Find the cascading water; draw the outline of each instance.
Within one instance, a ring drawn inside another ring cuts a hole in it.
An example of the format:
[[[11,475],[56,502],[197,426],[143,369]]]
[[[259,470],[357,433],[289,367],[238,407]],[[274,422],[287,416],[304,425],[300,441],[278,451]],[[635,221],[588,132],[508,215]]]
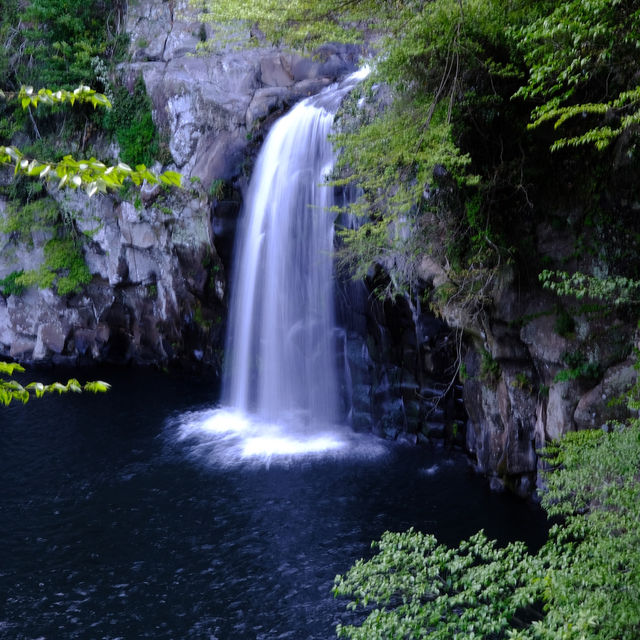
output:
[[[241,456],[305,454],[342,448],[350,436],[335,427],[338,417],[338,405],[332,263],[333,235],[333,189],[322,185],[332,170],[335,158],[329,137],[335,113],[344,97],[369,71],[364,69],[298,104],[273,126],[259,155],[251,181],[237,241],[223,395],[224,409],[205,421],[205,430],[230,437]],[[185,436],[190,435],[200,418],[184,423]]]
[[[333,189],[322,185],[333,168],[334,154],[329,137],[335,112],[344,96],[361,76],[361,72],[313,97],[304,100],[274,125],[261,151],[251,182],[237,252],[228,344],[228,378],[223,399],[231,406],[267,420],[285,420],[289,417],[314,422],[334,422],[337,417],[337,392],[335,364],[332,268],[333,224]]]
[[[279,420],[300,412],[305,419],[335,421],[336,386],[331,337],[333,326],[331,246],[333,241],[333,220],[328,210],[333,204],[332,189],[320,185],[332,168],[333,152],[328,137],[334,115],[324,107],[328,95],[322,95],[302,102],[274,125],[259,156],[250,187],[237,251],[228,343],[228,379],[223,400],[233,407],[268,420]]]

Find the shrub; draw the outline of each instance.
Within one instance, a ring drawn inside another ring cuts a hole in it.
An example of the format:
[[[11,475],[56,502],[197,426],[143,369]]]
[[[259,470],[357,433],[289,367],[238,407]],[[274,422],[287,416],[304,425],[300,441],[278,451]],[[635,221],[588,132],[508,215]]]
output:
[[[79,292],[83,286],[89,283],[93,279],[84,259],[82,252],[76,242],[70,238],[54,238],[47,243],[44,248],[45,260],[39,269],[25,272],[15,279],[17,284],[24,287],[35,286],[42,288],[54,288],[58,295],[65,295]]]
[[[124,162],[133,166],[141,164],[152,165],[159,153],[159,144],[157,131],[152,118],[150,98],[147,94],[143,79],[139,76],[131,94],[125,86],[117,86],[114,92],[113,108],[104,115],[104,127],[114,135],[120,147],[120,157]]]

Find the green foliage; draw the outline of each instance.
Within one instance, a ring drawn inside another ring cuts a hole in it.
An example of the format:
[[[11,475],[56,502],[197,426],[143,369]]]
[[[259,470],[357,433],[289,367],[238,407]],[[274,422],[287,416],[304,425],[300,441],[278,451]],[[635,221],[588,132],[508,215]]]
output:
[[[0,18],[0,39],[11,55],[0,54],[0,69],[6,69],[0,89],[0,138],[8,141],[25,127],[31,129],[41,149],[21,150],[13,146],[0,146],[0,164],[13,166],[15,175],[56,181],[60,187],[84,188],[89,195],[119,188],[128,179],[138,185],[145,180],[179,187],[181,178],[174,171],[156,177],[146,168],[157,156],[158,141],[143,83],[139,82],[132,97],[123,87],[118,90],[112,117],[113,129],[123,150],[123,161],[110,168],[95,158],[76,160],[68,153],[75,144],[83,152],[90,133],[95,130],[98,119],[82,105],[111,109],[111,66],[122,53],[124,38],[120,33],[121,20],[127,5],[120,0],[33,0],[22,7],[16,0],[8,0]],[[58,107],[65,104],[79,107],[62,119],[56,116]],[[39,109],[44,126],[42,136],[34,117],[34,109]],[[101,86],[109,96],[89,88],[86,84]],[[60,87],[56,90],[45,88],[33,90],[35,84]],[[70,130],[62,135],[66,126]]]
[[[218,200],[222,198],[224,194],[225,188],[225,181],[219,178],[215,178],[212,182],[209,188],[208,193],[210,197]]]
[[[556,316],[556,320],[554,324],[554,331],[559,335],[563,337],[567,337],[573,334],[575,330],[575,320],[564,308],[560,308]]]
[[[30,245],[32,244],[32,232],[37,231],[50,230],[58,223],[60,216],[60,210],[57,203],[50,197],[35,198],[22,206],[14,200],[8,203],[4,217],[0,221],[0,232],[12,235],[15,239]]]
[[[490,352],[484,349],[481,352],[480,379],[486,383],[495,386],[500,378],[501,372],[500,365],[492,356]]]
[[[52,288],[61,296],[80,292],[83,286],[89,283],[92,278],[91,274],[86,264],[81,249],[73,238],[53,238],[46,243],[44,249],[44,262],[38,269],[25,272],[15,279],[16,284],[23,287],[36,286],[40,288]]]
[[[18,281],[24,273],[23,269],[18,271],[13,271],[4,278],[0,280],[0,293],[4,296],[14,295],[19,296],[24,292],[25,286]]]
[[[538,277],[545,288],[549,289],[558,295],[567,296],[573,296],[578,299],[589,298],[597,300],[606,300],[608,304],[612,304],[616,306],[630,304],[634,305],[640,303],[640,281],[622,276],[593,276],[578,272],[572,274],[562,271],[543,270]]]
[[[364,608],[367,618],[359,625],[337,627],[340,637],[380,640],[390,638],[422,638],[449,640],[453,638],[508,638],[512,640],[635,640],[640,623],[640,487],[638,472],[640,465],[640,425],[636,419],[626,428],[606,433],[597,430],[569,434],[546,450],[547,461],[555,470],[546,474],[547,490],[541,498],[549,515],[562,518],[562,523],[552,526],[548,541],[536,555],[529,554],[522,543],[512,543],[501,550],[480,532],[452,550],[436,543],[435,537],[410,530],[405,533],[385,533],[373,558],[358,561],[345,576],[336,576],[334,595],[351,597],[350,609]]]
[[[31,86],[21,86],[17,93],[9,92],[3,92],[0,88],[0,99],[5,100],[18,100],[24,110],[32,105],[35,109],[39,104],[52,106],[55,105],[61,105],[67,102],[72,106],[77,102],[78,104],[85,103],[91,104],[95,108],[99,106],[109,108],[111,108],[111,103],[105,95],[99,93],[87,86],[80,85],[72,91],[63,89],[59,89],[55,91],[46,88],[42,88],[36,92]]]
[[[57,181],[59,187],[84,188],[89,196],[120,188],[128,180],[139,186],[144,181],[177,187],[181,187],[181,176],[176,172],[168,171],[156,176],[143,164],[138,164],[134,169],[122,162],[109,167],[93,157],[86,160],[76,160],[68,154],[56,163],[30,158],[14,146],[0,146],[0,164],[13,165],[15,177],[22,175],[34,178]],[[97,93],[88,87],[80,86],[72,92],[43,89],[35,93],[29,87],[23,88],[16,94],[2,94],[2,98],[20,100],[24,109],[35,103],[69,104],[88,102],[94,106],[111,107],[111,103],[106,96]],[[151,130],[155,134],[149,112],[149,122],[142,117],[146,133]],[[132,154],[136,148],[140,153],[139,146],[128,148]],[[131,129],[126,136],[134,136]],[[148,138],[142,137],[143,143]],[[134,145],[140,145],[137,140]]]
[[[69,88],[81,84],[94,84],[95,76],[91,62],[94,57],[110,58],[118,46],[118,21],[124,7],[120,1],[108,2],[104,0],[32,0],[20,11],[23,27],[21,31],[22,49],[13,65],[19,83],[39,84]]]
[[[130,180],[136,185],[141,185],[144,180],[153,184],[157,183],[175,187],[182,187],[182,179],[179,173],[172,171],[167,171],[157,175],[153,173],[143,164],[136,165],[135,169],[120,161],[117,165],[108,166],[93,157],[85,160],[76,160],[69,155],[57,162],[49,162],[26,158],[18,148],[8,147],[0,147],[0,164],[14,165],[14,174],[56,181],[59,188],[65,187],[74,189],[84,188],[88,195],[92,196],[99,192],[104,193],[110,190],[120,189],[126,181]]]
[[[0,147],[0,164],[13,165],[15,175],[55,180],[62,186],[85,188],[89,195],[117,188],[130,179],[139,184],[144,180],[177,186],[180,180],[176,173],[166,174],[164,178],[152,175],[144,165],[153,163],[158,151],[158,142],[143,84],[139,82],[132,97],[120,86],[113,115],[115,135],[123,149],[123,161],[110,168],[93,158],[75,161],[69,153],[75,145],[82,152],[99,119],[83,105],[110,109],[112,65],[122,53],[124,36],[119,33],[126,4],[120,0],[32,0],[23,6],[16,0],[7,0],[0,15],[0,39],[4,50],[0,57],[0,69],[6,69],[7,74],[0,74],[0,138],[9,141],[18,133],[29,132],[47,150],[65,149],[64,153],[28,153],[8,144]],[[62,119],[56,116],[59,107],[66,103],[77,108]],[[101,87],[109,96],[89,88],[88,83]],[[34,116],[34,110],[39,109],[42,134]],[[60,88],[34,90],[35,85]]]
[[[159,147],[158,137],[151,111],[151,102],[147,94],[143,79],[140,75],[131,94],[125,86],[120,86],[115,89],[113,108],[105,115],[104,124],[106,129],[114,134],[120,147],[120,153],[122,160],[126,163],[134,165],[145,164],[152,164],[158,155]]]
[[[0,287],[4,295],[14,294],[19,296],[27,287],[53,288],[60,296],[79,292],[83,286],[91,281],[92,277],[86,264],[73,222],[73,214],[66,215],[55,201],[48,197],[42,197],[21,206],[15,202],[9,203],[0,227],[0,231],[11,234],[15,240],[31,246],[34,231],[44,231],[53,235],[44,246],[44,260],[38,269],[11,273],[6,279],[0,282]]]
[[[60,394],[68,392],[80,393],[84,390],[92,393],[107,392],[111,385],[102,381],[91,381],[82,386],[77,379],[69,379],[66,384],[56,382],[46,385],[40,382],[33,382],[23,385],[11,378],[17,372],[25,372],[24,368],[17,363],[8,363],[0,360],[0,404],[7,406],[13,401],[19,401],[25,404],[34,394],[36,398],[41,398],[44,394],[56,392]]]
[[[587,360],[584,354],[579,350],[574,352],[565,352],[562,358],[567,367],[556,374],[554,378],[554,382],[561,382],[574,380],[595,381],[601,377],[602,373],[602,369],[599,363],[591,360]]]
[[[189,0],[194,7],[201,10],[200,20],[217,24],[224,23],[232,23],[232,28],[226,30],[218,36],[226,43],[244,44],[246,36],[244,30],[235,28],[237,21],[243,21],[248,26],[258,24],[269,40],[279,44],[288,44],[298,49],[312,49],[327,42],[362,42],[362,29],[355,28],[355,24],[372,26],[377,22],[376,16],[383,17],[388,16],[395,3],[389,1],[377,2],[366,0],[341,6],[331,6],[331,3],[317,3],[307,2],[285,3],[278,0],[235,0],[226,3],[212,2],[208,0]]]
[[[20,36],[15,27],[19,13],[18,0],[4,0],[2,10],[0,14],[0,53],[0,78],[7,78],[11,70],[11,60],[16,42]]]
[[[437,543],[435,537],[411,530],[404,533],[386,532],[378,543],[372,545],[380,550],[370,561],[357,561],[346,576],[336,576],[334,595],[347,595],[353,598],[350,608],[375,606],[361,626],[338,626],[338,636],[366,640],[389,638],[428,638],[447,640],[457,637],[487,637],[490,633],[498,637],[518,610],[532,603],[535,590],[528,589],[535,567],[523,543],[517,542],[500,549],[481,532],[462,542],[457,550]]]
[[[158,183],[181,188],[182,184],[181,176],[178,172],[167,171],[157,175],[153,173],[143,164],[137,165],[133,168],[121,161],[116,165],[108,166],[93,157],[81,160],[76,160],[69,155],[57,162],[49,162],[36,159],[30,159],[15,147],[0,147],[0,164],[14,165],[14,175],[23,175],[57,182],[59,188],[65,187],[74,189],[83,188],[89,196],[121,188],[126,181],[130,180],[136,185],[141,185],[144,180],[150,183]]]
[[[640,485],[638,475],[640,464],[640,424],[634,419],[626,428],[618,427],[608,434],[601,431],[572,433],[550,448],[550,464],[559,466],[559,471],[547,475],[548,490],[543,496],[543,504],[550,515],[564,518],[563,524],[554,527],[544,551],[552,568],[545,576],[546,627],[559,633],[556,637],[633,640],[640,625]],[[539,637],[552,638],[551,633]]]
[[[556,131],[567,123],[573,126],[575,134],[555,140],[551,150],[592,144],[598,149],[603,149],[624,132],[636,130],[640,121],[640,86],[633,68],[637,57],[640,29],[640,13],[635,2],[628,0],[570,0],[557,3],[544,2],[529,11],[533,19],[515,32],[529,70],[528,82],[519,89],[517,95],[527,98],[540,98],[544,101],[533,110],[531,127],[535,128],[546,122],[552,122]],[[588,123],[586,127],[580,123],[575,120]]]
[[[514,380],[512,384],[515,388],[527,391],[532,391],[532,386],[531,381],[529,377],[526,373],[522,372],[518,372],[516,375]]]
[[[195,307],[193,314],[193,320],[199,327],[205,331],[210,330],[213,324],[212,320],[205,318],[202,307],[199,301]]]

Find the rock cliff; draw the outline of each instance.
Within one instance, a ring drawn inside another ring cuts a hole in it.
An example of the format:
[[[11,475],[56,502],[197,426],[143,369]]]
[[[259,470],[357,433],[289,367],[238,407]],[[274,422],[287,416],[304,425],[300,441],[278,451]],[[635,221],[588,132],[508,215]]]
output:
[[[237,217],[253,159],[271,122],[294,102],[318,91],[355,67],[357,51],[326,45],[313,60],[263,45],[240,50],[214,48],[195,56],[197,46],[216,35],[184,1],[141,0],[130,4],[126,22],[131,44],[131,61],[119,70],[130,88],[141,75],[153,105],[153,117],[171,153],[164,166],[182,172],[185,190],[169,192],[157,186],[144,186],[139,194],[86,197],[80,193],[50,190],[60,207],[73,214],[77,230],[86,235],[82,251],[93,280],[78,294],[57,295],[50,287],[0,295],[0,354],[26,362],[85,363],[100,361],[221,366],[227,308],[227,278]],[[442,306],[440,319],[408,298],[392,304],[373,301],[365,285],[340,284],[338,306],[343,332],[339,345],[345,408],[355,426],[413,442],[445,437],[466,446],[496,489],[506,485],[525,495],[533,489],[540,461],[536,452],[545,442],[573,429],[601,426],[608,419],[621,417],[627,409],[612,401],[635,383],[636,375],[629,358],[635,330],[626,317],[613,313],[598,319],[564,301],[529,283],[523,287],[510,268],[504,268],[495,282],[481,318],[467,316],[464,308],[452,302]],[[0,280],[19,270],[37,269],[43,262],[47,234],[34,229],[27,243],[0,233]],[[532,240],[551,265],[565,265],[575,239],[541,226]],[[447,272],[430,256],[422,256],[421,275],[425,291],[447,285]],[[8,204],[0,199],[0,216]],[[247,41],[260,37],[246,32]]]
[[[141,75],[153,105],[153,118],[171,152],[165,167],[177,170],[184,176],[185,190],[169,192],[157,186],[143,186],[140,193],[87,197],[78,192],[49,190],[62,209],[72,214],[76,231],[86,234],[82,252],[93,279],[79,294],[57,295],[55,290],[31,288],[20,294],[10,291],[0,297],[0,354],[29,362],[75,363],[101,361],[150,363],[163,366],[178,361],[191,366],[199,361],[219,368],[221,362],[226,305],[226,275],[242,190],[260,142],[273,119],[300,98],[315,93],[353,68],[355,51],[327,46],[312,60],[266,47],[254,47],[241,51],[215,49],[195,56],[197,44],[213,34],[186,2],[142,1],[130,4],[126,24],[130,37],[132,62],[119,68],[125,83],[132,87]],[[0,280],[18,271],[38,269],[44,259],[44,246],[51,236],[35,230],[26,242],[8,234],[0,234]],[[8,203],[0,200],[0,214]]]
[[[469,320],[455,304],[445,305],[441,313],[450,326],[459,328],[464,334],[460,347],[463,354],[463,397],[468,416],[466,428],[466,447],[476,460],[478,470],[491,476],[493,488],[507,487],[523,495],[531,493],[537,482],[537,472],[544,463],[538,454],[545,444],[570,431],[591,428],[604,428],[607,421],[625,418],[630,414],[623,396],[636,382],[637,374],[631,355],[637,338],[635,325],[624,311],[591,304],[578,304],[575,298],[561,298],[534,284],[521,286],[512,268],[506,267],[499,274],[481,318]],[[539,248],[544,240],[547,263],[558,268],[564,264],[563,248],[565,239],[559,233],[554,242],[549,242],[549,229],[540,227],[535,233]],[[587,263],[577,267],[587,270]]]

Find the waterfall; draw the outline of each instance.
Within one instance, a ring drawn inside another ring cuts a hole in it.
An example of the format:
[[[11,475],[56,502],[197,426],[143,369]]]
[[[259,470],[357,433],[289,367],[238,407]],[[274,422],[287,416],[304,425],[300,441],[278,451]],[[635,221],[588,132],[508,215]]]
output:
[[[378,456],[385,451],[380,444],[339,424],[336,337],[341,332],[335,326],[332,258],[334,214],[334,189],[323,184],[332,170],[335,158],[328,136],[341,99],[369,72],[365,69],[303,101],[273,125],[257,160],[238,231],[231,291],[231,304],[221,408],[187,413],[180,419],[179,439],[194,442],[193,455],[217,465],[289,463],[295,457]],[[347,361],[343,331],[340,358]]]
[[[266,139],[253,172],[236,246],[223,401],[228,406],[268,421],[293,420],[309,423],[331,423],[336,421],[338,404],[335,361],[332,258],[333,238],[333,189],[322,185],[333,168],[334,154],[329,137],[335,112],[344,96],[366,72],[360,72],[298,104],[275,124]]]

